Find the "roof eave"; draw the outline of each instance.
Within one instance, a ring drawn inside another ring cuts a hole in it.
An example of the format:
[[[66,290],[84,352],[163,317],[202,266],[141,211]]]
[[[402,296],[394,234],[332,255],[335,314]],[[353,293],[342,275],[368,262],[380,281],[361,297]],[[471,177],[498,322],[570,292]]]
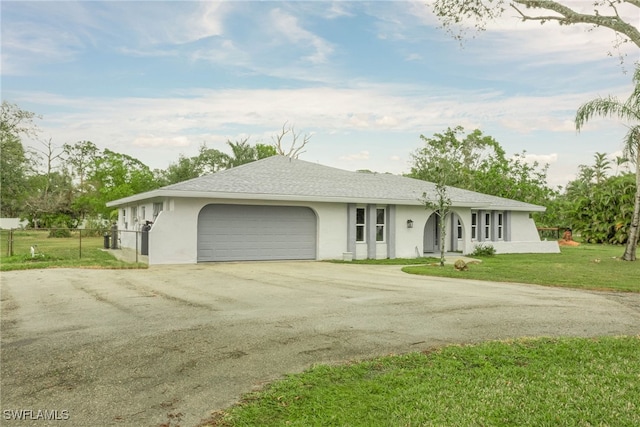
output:
[[[116,207],[146,200],[164,197],[217,199],[238,200],[257,200],[301,202],[336,203],[384,204],[419,206],[423,204],[418,198],[414,199],[357,198],[349,197],[294,195],[227,192],[191,191],[158,189],[108,202],[107,207]],[[498,206],[484,203],[455,201],[451,206],[476,209],[522,211],[545,211],[545,207],[533,205],[525,206]]]

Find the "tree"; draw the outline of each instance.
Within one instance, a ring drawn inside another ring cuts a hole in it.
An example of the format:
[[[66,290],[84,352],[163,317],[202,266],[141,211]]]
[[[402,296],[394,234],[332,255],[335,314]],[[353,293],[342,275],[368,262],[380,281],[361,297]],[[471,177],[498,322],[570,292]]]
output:
[[[636,260],[636,251],[639,239],[640,207],[640,67],[637,67],[633,75],[634,89],[631,95],[624,102],[613,96],[604,98],[600,97],[583,104],[577,111],[575,119],[576,128],[579,132],[590,119],[596,116],[605,117],[615,117],[632,123],[624,139],[624,154],[635,163],[636,187],[634,206],[629,228],[629,233],[623,259],[629,261]]]
[[[516,18],[522,21],[536,21],[542,24],[549,22],[556,22],[561,25],[570,25],[585,24],[594,27],[603,27],[611,29],[624,38],[617,41],[616,46],[628,40],[640,48],[640,34],[637,17],[640,13],[640,0],[594,0],[589,3],[590,8],[588,13],[580,12],[574,9],[576,4],[582,4],[571,0],[435,0],[432,5],[432,10],[439,18],[446,29],[455,37],[459,39],[464,36],[464,31],[458,27],[465,22],[471,21],[476,30],[481,31],[486,30],[486,23],[503,15],[508,7],[516,13]],[[632,8],[637,12],[622,16],[619,11],[620,7]]]
[[[159,184],[150,168],[139,160],[124,154],[105,149],[100,155],[96,157],[87,177],[87,182],[89,186],[89,191],[81,197],[85,205],[89,207],[92,214],[100,214],[104,218],[109,218],[110,208],[105,207],[107,202],[158,188]]]
[[[230,168],[238,166],[278,154],[275,146],[258,143],[254,146],[250,145],[247,138],[243,139],[244,140],[233,142],[227,140],[227,145],[231,148],[232,154],[226,156],[227,160],[226,168]]]
[[[30,177],[28,181],[29,194],[25,199],[23,209],[23,214],[29,221],[32,226],[48,228],[57,227],[62,227],[69,228],[77,226],[80,218],[77,212],[73,209],[74,189],[71,176],[64,170],[60,171],[55,171],[45,174],[37,174]]]
[[[611,169],[610,165],[610,161],[606,159],[606,153],[596,152],[594,156],[595,160],[593,169],[595,178],[597,184],[601,183],[607,176],[607,171]]]
[[[436,190],[435,199],[430,199],[424,192],[422,196],[422,201],[426,209],[434,210],[434,214],[439,218],[439,232],[440,262],[440,266],[444,268],[445,262],[445,253],[446,221],[451,211],[452,202],[448,194],[446,185],[442,184],[442,180],[436,183],[435,190]]]
[[[297,159],[300,154],[304,153],[303,148],[310,142],[311,135],[307,134],[302,136],[302,141],[300,141],[300,134],[296,133],[293,125],[287,126],[287,122],[285,122],[282,127],[281,132],[273,137],[276,154],[285,156]],[[286,137],[291,137],[291,142],[288,149],[284,146]]]
[[[33,122],[33,118],[40,118],[34,113],[20,109],[16,104],[12,104],[6,101],[3,101],[0,111],[0,140],[10,136],[19,137],[21,134],[27,136],[34,136],[39,132],[37,127]]]
[[[71,176],[74,178],[79,180],[79,189],[80,193],[86,192],[85,191],[84,185],[86,177],[94,163],[99,151],[98,147],[90,141],[79,141],[74,144],[64,144],[63,146],[65,163],[69,167]]]
[[[33,120],[38,117],[33,113],[21,109],[16,105],[3,100],[0,112],[0,210],[2,216],[15,217],[21,215],[24,201],[28,195],[27,184],[28,177],[32,171],[30,153],[25,150],[21,140],[21,136],[33,137],[37,135],[38,129]]]
[[[525,153],[519,154],[507,159],[505,152],[497,141],[491,137],[483,135],[481,131],[477,129],[466,135],[462,126],[457,126],[428,138],[423,135],[419,136],[424,142],[424,147],[418,149],[412,154],[413,162],[409,176],[414,178],[484,193],[540,205],[544,205],[555,195],[555,191],[547,187],[546,182],[547,166],[541,167],[535,161],[532,165],[525,161]]]
[[[24,201],[28,194],[27,187],[28,172],[30,164],[20,140],[16,135],[6,134],[0,140],[0,212],[3,217],[17,217],[21,215]]]
[[[240,141],[230,142],[232,141],[227,141],[227,145],[231,148],[232,154],[227,157],[227,161],[226,168],[230,168],[242,165],[257,160],[257,151],[254,146],[251,146],[248,141],[249,138],[245,138]]]

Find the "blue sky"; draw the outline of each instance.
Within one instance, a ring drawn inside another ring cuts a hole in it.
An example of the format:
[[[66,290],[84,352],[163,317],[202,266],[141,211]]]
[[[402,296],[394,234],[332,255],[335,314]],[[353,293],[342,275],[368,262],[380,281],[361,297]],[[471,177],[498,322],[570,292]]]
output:
[[[2,98],[42,116],[40,138],[60,145],[82,140],[139,158],[152,168],[165,168],[181,154],[194,156],[201,144],[226,151],[225,141],[250,137],[250,143],[269,143],[287,121],[299,134],[312,136],[301,159],[350,170],[363,169],[395,173],[409,172],[411,153],[421,146],[419,135],[430,135],[458,125],[493,136],[510,155],[525,150],[530,159],[550,164],[549,185],[563,185],[575,175],[579,164],[591,164],[595,151],[619,156],[626,127],[616,120],[594,120],[578,135],[572,121],[579,104],[600,95],[614,94],[624,99],[631,91],[631,71],[639,53],[630,43],[621,46],[626,58],[622,66],[613,47],[615,36],[610,30],[519,22],[509,13],[499,21],[490,24],[489,30],[465,41],[463,46],[440,29],[426,2],[401,1],[271,2],[111,1],[43,2],[1,1],[2,71]],[[576,7],[589,7],[592,1],[575,1]]]

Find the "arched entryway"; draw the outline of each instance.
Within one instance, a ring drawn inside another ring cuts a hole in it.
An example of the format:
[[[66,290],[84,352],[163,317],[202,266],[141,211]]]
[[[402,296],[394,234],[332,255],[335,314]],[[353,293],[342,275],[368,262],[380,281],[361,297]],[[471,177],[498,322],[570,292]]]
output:
[[[423,253],[436,253],[440,251],[440,217],[434,213],[429,216],[424,228],[423,241]]]

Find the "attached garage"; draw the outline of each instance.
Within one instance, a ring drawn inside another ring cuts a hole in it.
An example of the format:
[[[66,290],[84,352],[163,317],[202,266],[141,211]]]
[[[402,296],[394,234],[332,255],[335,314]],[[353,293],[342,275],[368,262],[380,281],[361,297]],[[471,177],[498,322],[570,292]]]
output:
[[[214,204],[203,207],[198,216],[197,262],[259,260],[283,260],[316,259],[317,220],[315,212],[308,207]]]

